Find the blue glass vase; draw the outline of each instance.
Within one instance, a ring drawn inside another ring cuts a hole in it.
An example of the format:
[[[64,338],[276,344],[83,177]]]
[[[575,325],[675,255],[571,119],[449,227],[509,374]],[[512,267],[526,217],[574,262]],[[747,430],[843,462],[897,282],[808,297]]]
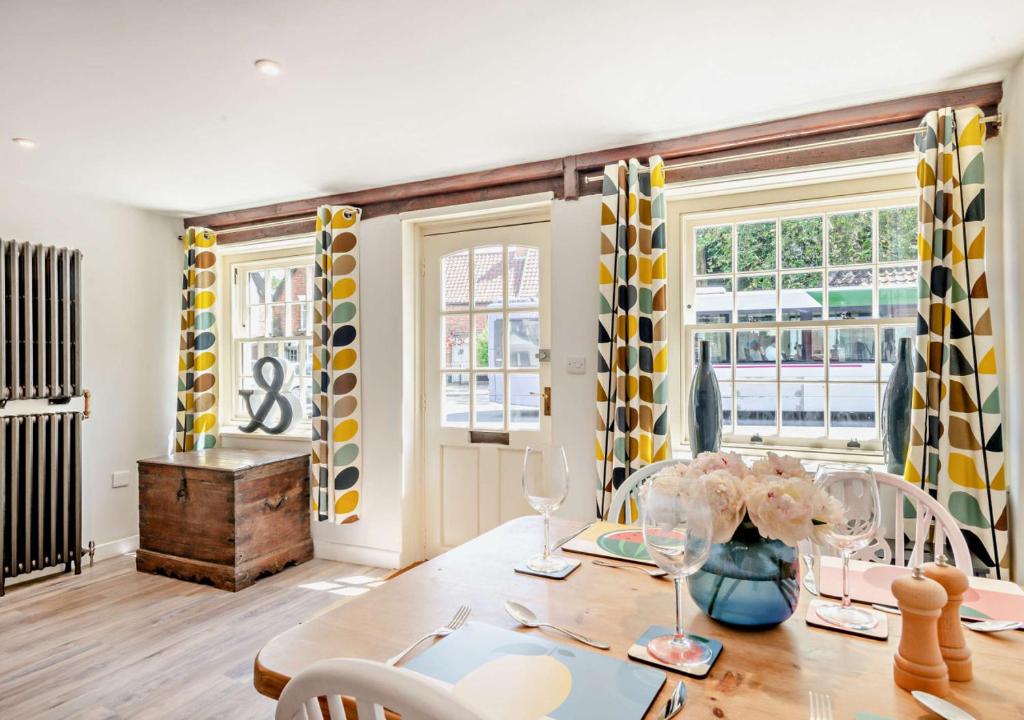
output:
[[[795,613],[799,597],[799,574],[796,549],[779,541],[764,538],[746,517],[728,542],[713,545],[709,558],[702,568],[688,579],[688,589],[693,600],[706,615],[724,624],[748,628],[766,628],[782,623]]]
[[[911,408],[914,378],[914,371],[911,359],[911,338],[901,338],[898,347],[898,358],[887,383],[883,398],[881,417],[881,432],[883,443],[883,450],[887,471],[899,475],[903,475],[910,441],[911,417]]]
[[[703,452],[716,452],[720,449],[722,429],[722,404],[719,385],[710,357],[709,341],[702,339],[699,343],[699,362],[694,372],[690,387],[688,423],[690,449],[694,457]]]

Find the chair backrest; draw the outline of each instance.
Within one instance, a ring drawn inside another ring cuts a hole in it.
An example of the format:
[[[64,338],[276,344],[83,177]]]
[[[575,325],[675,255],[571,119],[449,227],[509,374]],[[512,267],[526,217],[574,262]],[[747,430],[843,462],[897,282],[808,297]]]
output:
[[[628,525],[639,521],[636,501],[639,487],[644,480],[665,468],[680,464],[689,464],[686,460],[670,459],[650,464],[631,473],[614,493],[605,518],[612,522],[623,522]]]
[[[287,683],[279,699],[274,720],[322,720],[327,717],[322,711],[319,698],[325,698],[331,720],[353,720],[345,714],[342,696],[354,698],[359,720],[385,720],[384,707],[401,715],[404,720],[487,720],[487,716],[459,699],[445,686],[429,677],[404,669],[392,667],[381,663],[355,659],[330,659],[315,663],[298,674]]]

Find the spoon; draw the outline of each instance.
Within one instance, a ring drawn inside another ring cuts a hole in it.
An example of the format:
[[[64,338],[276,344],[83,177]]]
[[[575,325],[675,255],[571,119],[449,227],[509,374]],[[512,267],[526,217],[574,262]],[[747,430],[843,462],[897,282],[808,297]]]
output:
[[[969,628],[977,632],[988,633],[1020,629],[1023,625],[1019,622],[1010,620],[989,620],[969,623],[963,623]]]
[[[668,720],[678,714],[682,709],[686,701],[686,689],[683,682],[679,681],[675,689],[669,698],[660,717],[660,720]]]
[[[620,569],[634,570],[642,572],[654,578],[664,578],[667,574],[664,570],[642,567],[638,565],[629,565],[613,563],[596,559],[591,562],[599,566]]]
[[[534,612],[521,604],[511,601],[505,601],[504,606],[507,613],[521,625],[532,628],[550,628],[590,646],[604,650],[610,650],[610,645],[589,638],[566,628],[546,623],[540,622]]]

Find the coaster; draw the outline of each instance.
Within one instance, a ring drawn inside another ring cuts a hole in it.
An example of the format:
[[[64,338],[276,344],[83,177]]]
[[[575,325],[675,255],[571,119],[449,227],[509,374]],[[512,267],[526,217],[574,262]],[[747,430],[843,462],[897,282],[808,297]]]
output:
[[[723,644],[719,641],[714,639],[687,633],[687,637],[709,646],[712,652],[710,661],[702,665],[696,665],[685,669],[664,663],[649,654],[646,647],[649,641],[661,635],[674,634],[674,629],[661,626],[651,626],[632,644],[627,653],[630,658],[664,669],[696,678],[703,678],[707,676],[713,666],[717,661],[723,649]]]
[[[559,580],[564,579],[573,572],[580,566],[581,562],[578,560],[570,558],[564,558],[571,564],[562,570],[556,573],[542,573],[529,568],[524,561],[515,566],[514,571],[518,573]]]
[[[885,641],[888,637],[887,615],[862,607],[857,607],[870,613],[878,619],[878,623],[870,628],[849,628],[833,624],[817,614],[817,610],[820,606],[837,604],[823,599],[818,598],[811,601],[808,607],[806,617],[806,624],[822,628]]]

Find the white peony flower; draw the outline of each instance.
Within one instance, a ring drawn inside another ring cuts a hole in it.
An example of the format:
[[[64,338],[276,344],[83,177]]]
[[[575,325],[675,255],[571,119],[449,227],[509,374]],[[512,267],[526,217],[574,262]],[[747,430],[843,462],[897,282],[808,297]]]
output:
[[[746,511],[743,490],[739,479],[727,469],[719,469],[706,474],[702,478],[705,486],[707,499],[713,514],[714,533],[713,542],[718,543],[726,542],[732,537],[743,518]]]
[[[794,547],[805,538],[823,539],[832,524],[842,519],[842,505],[801,477],[785,477],[774,480],[767,480],[753,487],[747,496],[747,511],[752,521],[763,537],[780,540],[786,544]]]
[[[726,452],[711,453],[705,452],[700,454],[689,464],[689,472],[702,476],[708,473],[718,470],[727,470],[737,477],[744,477],[749,471],[741,456],[736,453]]]
[[[755,462],[751,468],[754,474],[760,476],[770,476],[792,478],[799,478],[808,482],[813,482],[813,475],[807,472],[798,459],[769,452],[766,457]]]

